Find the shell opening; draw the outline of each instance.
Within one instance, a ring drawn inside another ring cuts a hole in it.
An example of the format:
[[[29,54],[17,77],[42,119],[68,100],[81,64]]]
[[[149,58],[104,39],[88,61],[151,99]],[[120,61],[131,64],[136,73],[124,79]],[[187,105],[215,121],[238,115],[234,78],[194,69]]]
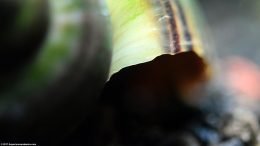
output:
[[[122,88],[128,88],[129,92],[133,92],[147,95],[152,94],[160,96],[166,94],[172,94],[169,92],[176,92],[176,94],[183,96],[187,96],[199,85],[206,82],[209,78],[208,67],[204,59],[199,56],[193,51],[183,52],[175,54],[176,55],[164,54],[157,57],[151,61],[131,66],[126,67],[122,69],[111,77],[106,86],[120,86],[114,89],[120,90],[121,86],[125,86]],[[113,84],[109,83],[113,82]]]

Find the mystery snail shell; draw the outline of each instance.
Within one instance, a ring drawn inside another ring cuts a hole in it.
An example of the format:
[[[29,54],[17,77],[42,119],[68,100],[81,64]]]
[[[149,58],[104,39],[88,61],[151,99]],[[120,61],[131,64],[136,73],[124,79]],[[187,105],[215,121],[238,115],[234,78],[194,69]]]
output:
[[[185,0],[133,0],[129,1],[125,0],[117,1],[111,0],[107,0],[109,11],[111,18],[113,34],[113,55],[110,70],[110,76],[121,69],[128,66],[150,61],[163,54],[169,54],[173,55],[179,53],[192,51],[207,62],[209,58],[210,52],[207,46],[208,42],[204,40],[205,36],[206,28],[201,17],[198,6],[195,1]]]
[[[130,1],[126,0],[117,1],[111,0],[107,0],[108,8],[111,20],[113,35],[113,45],[112,60],[110,68],[109,77],[123,69],[130,66],[139,65],[143,63],[156,62],[156,57],[161,58],[165,53],[176,58],[174,62],[164,62],[160,64],[162,73],[163,64],[168,64],[168,67],[175,67],[171,69],[175,72],[168,76],[168,79],[173,78],[179,78],[179,83],[176,82],[174,86],[178,87],[182,94],[190,94],[196,88],[208,81],[212,77],[213,67],[210,61],[212,60],[212,49],[208,47],[208,43],[206,36],[207,31],[200,11],[196,1],[184,0],[134,0]],[[176,65],[182,62],[185,62],[189,65]],[[200,70],[198,76],[192,71]],[[188,73],[183,74],[180,72],[188,72]],[[192,79],[188,77],[195,77]]]

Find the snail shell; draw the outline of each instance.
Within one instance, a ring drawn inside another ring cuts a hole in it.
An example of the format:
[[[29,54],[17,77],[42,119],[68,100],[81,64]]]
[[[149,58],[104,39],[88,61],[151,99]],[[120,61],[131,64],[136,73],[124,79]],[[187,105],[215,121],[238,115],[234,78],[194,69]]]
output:
[[[208,63],[208,58],[210,51],[207,46],[208,42],[204,40],[206,28],[201,17],[198,6],[195,1],[185,0],[130,0],[132,1],[125,0],[117,1],[111,0],[107,0],[109,11],[111,17],[113,30],[113,55],[110,70],[110,76],[125,67],[150,61],[163,54],[169,54],[173,55],[179,53],[192,51]]]

